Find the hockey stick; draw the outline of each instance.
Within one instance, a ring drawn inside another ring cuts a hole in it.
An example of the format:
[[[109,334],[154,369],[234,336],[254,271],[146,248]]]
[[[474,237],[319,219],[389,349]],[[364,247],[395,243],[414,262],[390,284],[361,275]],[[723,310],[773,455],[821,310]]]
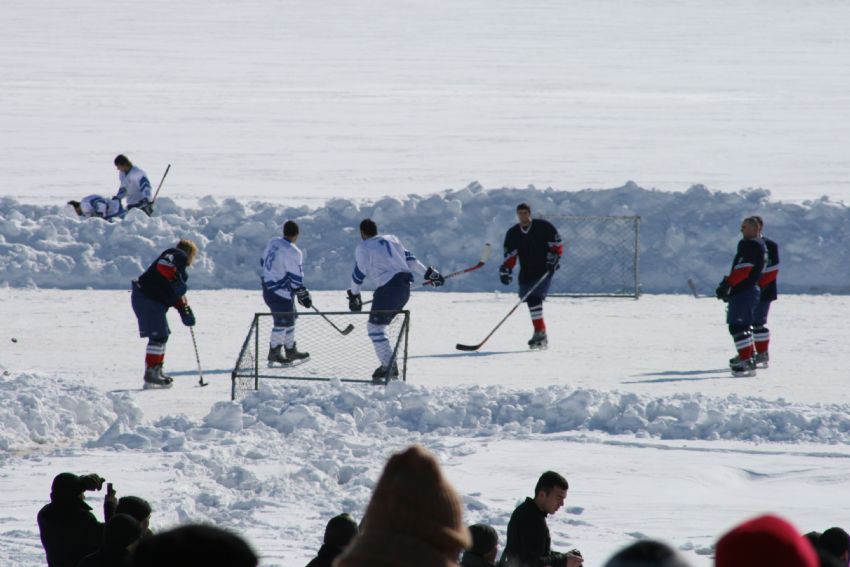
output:
[[[486,243],[477,264],[469,267],[443,276],[445,280],[447,280],[482,268],[489,258],[492,252],[492,248],[490,243]],[[433,285],[432,281],[427,281],[411,288],[411,291]],[[362,305],[366,305],[372,303],[374,299],[363,302]]]
[[[456,349],[463,351],[478,351],[496,331],[512,314],[543,282],[547,277],[551,277],[551,273],[547,271],[512,308],[479,344],[475,345],[456,344]]]
[[[325,315],[321,312],[313,305],[310,307],[319,314],[323,318],[337,331],[344,336],[352,332],[354,328],[354,325],[350,323],[343,329],[340,328],[335,324]]]
[[[166,169],[162,177],[155,193],[152,202],[151,200],[151,204],[152,206],[155,202],[162,186],[172,164],[168,164]]]
[[[189,328],[191,335],[199,374],[199,386],[202,387],[206,386],[210,383],[204,381],[199,356],[198,349],[193,328],[191,325]]]

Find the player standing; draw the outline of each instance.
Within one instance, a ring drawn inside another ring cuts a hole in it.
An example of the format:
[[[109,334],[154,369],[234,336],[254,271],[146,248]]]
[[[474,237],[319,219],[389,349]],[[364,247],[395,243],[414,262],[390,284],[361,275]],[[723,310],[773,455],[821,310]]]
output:
[[[770,336],[770,332],[766,327],[767,320],[771,302],[777,300],[777,279],[779,271],[779,248],[777,242],[763,235],[764,220],[759,216],[752,216],[759,223],[759,235],[765,245],[767,254],[767,261],[758,284],[761,290],[759,302],[755,309],[753,325],[753,335],[755,350],[754,360],[757,365],[767,369],[769,362],[769,356],[768,352]]]
[[[361,286],[367,276],[376,284],[367,330],[381,365],[372,374],[373,379],[396,377],[399,373],[397,366],[392,359],[392,353],[386,333],[386,328],[398,312],[403,309],[410,297],[410,284],[414,281],[413,272],[424,276],[425,280],[436,287],[443,285],[446,279],[433,267],[426,267],[407,250],[396,236],[389,234],[378,235],[378,227],[372,219],[364,219],[359,225],[362,242],[355,249],[355,265],[352,275],[352,281],[347,293],[350,311],[357,312],[362,311]]]
[[[306,361],[310,353],[297,351],[295,337],[295,323],[297,309],[293,301],[293,296],[305,309],[313,306],[310,294],[303,284],[303,253],[296,245],[300,231],[296,222],[289,220],[283,224],[283,236],[270,239],[260,261],[263,270],[262,283],[264,301],[273,313],[274,325],[271,333],[267,360],[270,366],[277,364],[289,365],[297,361]],[[283,346],[284,354],[280,353]]]
[[[114,158],[114,163],[119,172],[119,178],[120,184],[119,189],[116,195],[113,199],[122,199],[126,197],[127,203],[127,211],[136,208],[142,209],[149,217],[153,212],[152,193],[151,185],[145,172],[139,168],[133,165],[127,157],[122,154]]]
[[[732,374],[736,376],[754,376],[756,372],[755,368],[753,335],[751,330],[760,294],[758,284],[764,268],[766,252],[765,245],[759,237],[759,224],[754,218],[748,217],[742,221],[740,230],[743,238],[739,241],[730,274],[724,277],[715,292],[718,298],[728,302],[727,323],[738,353],[737,362],[734,358],[729,361]]]
[[[137,280],[133,280],[131,298],[132,306],[137,318],[140,336],[148,339],[145,361],[144,388],[169,388],[172,384],[172,378],[164,374],[163,367],[165,348],[170,332],[166,317],[167,310],[172,306],[177,309],[183,324],[190,327],[195,325],[195,317],[186,299],[188,275],[185,270],[192,265],[198,250],[196,244],[192,240],[181,239],[174,248],[170,248],[164,251]]]
[[[519,222],[507,231],[504,242],[504,261],[499,270],[500,280],[505,285],[509,285],[513,280],[512,271],[518,260],[520,265],[518,294],[523,298],[535,284],[546,274],[550,275],[536,287],[526,300],[534,329],[533,337],[527,342],[531,349],[543,349],[549,346],[543,314],[543,304],[549,289],[554,272],[559,268],[559,263],[563,250],[561,238],[556,228],[550,222],[540,219],[532,220],[531,209],[527,203],[522,203],[517,206],[516,212]]]

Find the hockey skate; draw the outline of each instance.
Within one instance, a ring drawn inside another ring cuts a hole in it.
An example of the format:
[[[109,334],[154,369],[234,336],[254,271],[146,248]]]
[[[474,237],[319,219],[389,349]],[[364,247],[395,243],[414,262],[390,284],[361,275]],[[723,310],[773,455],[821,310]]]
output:
[[[373,383],[378,384],[382,384],[390,379],[396,379],[399,375],[398,365],[394,362],[392,365],[391,372],[390,370],[388,374],[388,368],[382,365],[374,371],[372,375],[372,379]]]
[[[756,366],[755,362],[752,358],[746,360],[740,361],[734,364],[730,364],[730,368],[733,376],[740,377],[750,377],[756,375]]]
[[[144,376],[144,389],[162,389],[171,388],[173,380],[169,377],[162,375],[161,371],[163,366],[157,365],[153,367],[146,368]]]
[[[740,357],[739,355],[735,355],[735,356],[729,359],[729,364],[730,368],[740,363]]]
[[[547,335],[545,331],[535,331],[532,337],[528,342],[529,349],[544,350],[548,348],[548,340]]]
[[[293,345],[290,349],[285,347],[285,355],[292,365],[305,362],[309,359],[309,353],[305,352],[301,352],[297,350],[297,343],[293,343]]]
[[[755,353],[754,360],[755,363],[758,368],[769,368],[769,355],[767,351],[763,352]]]
[[[291,362],[281,351],[284,345],[278,345],[273,347],[270,347],[267,358],[268,366],[269,368],[276,367],[282,367],[289,366]]]

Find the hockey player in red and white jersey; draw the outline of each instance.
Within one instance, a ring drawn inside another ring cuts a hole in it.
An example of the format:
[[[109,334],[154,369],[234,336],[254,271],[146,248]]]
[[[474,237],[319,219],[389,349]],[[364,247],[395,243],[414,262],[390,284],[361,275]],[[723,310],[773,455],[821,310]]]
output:
[[[152,188],[146,173],[138,167],[133,165],[127,157],[122,154],[115,157],[114,163],[119,172],[119,178],[120,184],[118,192],[113,199],[121,199],[126,198],[127,206],[127,211],[136,208],[142,209],[149,217],[153,211],[152,194]]]
[[[309,357],[309,353],[298,351],[295,339],[295,321],[297,317],[296,308],[293,299],[297,299],[298,303],[309,309],[312,305],[312,299],[303,281],[303,253],[296,245],[300,232],[296,221],[289,220],[284,223],[283,236],[270,239],[261,257],[263,299],[272,312],[274,321],[269,344],[268,362],[270,366],[277,364],[286,366],[298,362],[305,362]]]
[[[89,218],[95,217],[110,220],[116,217],[122,217],[126,212],[122,206],[120,200],[116,198],[108,199],[100,195],[94,194],[85,197],[78,201],[72,200],[68,202],[79,216]]]
[[[526,300],[534,330],[532,338],[527,342],[531,349],[544,349],[549,345],[543,313],[543,304],[549,289],[554,272],[558,269],[563,250],[561,238],[556,228],[550,222],[540,219],[532,219],[530,206],[526,203],[520,203],[515,211],[519,222],[507,231],[504,242],[504,261],[499,270],[500,280],[504,285],[509,285],[513,279],[512,272],[518,260],[520,266],[518,295],[523,298],[545,273],[550,275],[544,281],[539,283]]]
[[[760,299],[755,311],[752,331],[755,348],[754,360],[757,366],[767,369],[769,362],[769,356],[768,351],[769,347],[770,333],[766,326],[771,303],[777,299],[777,281],[780,265],[778,244],[773,240],[763,235],[764,221],[760,216],[752,216],[759,223],[759,235],[765,245],[767,254],[766,265],[759,280],[760,294]]]

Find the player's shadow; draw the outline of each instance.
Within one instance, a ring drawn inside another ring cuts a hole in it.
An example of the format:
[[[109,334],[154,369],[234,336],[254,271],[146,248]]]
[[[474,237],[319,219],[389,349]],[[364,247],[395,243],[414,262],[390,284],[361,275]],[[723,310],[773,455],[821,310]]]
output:
[[[518,354],[534,352],[533,350],[529,349],[524,350],[504,351],[484,351],[460,352],[426,355],[418,355],[408,356],[408,359],[422,359],[445,358],[470,357],[480,357],[495,356],[511,354]]]
[[[648,379],[622,381],[623,384],[659,383],[672,382],[691,382],[724,379],[733,379],[738,380],[742,377],[736,377],[731,375],[728,368],[721,368],[719,369],[696,370],[682,371],[669,371],[649,372],[636,375],[638,376],[657,377]],[[726,373],[724,376],[720,373]]]

